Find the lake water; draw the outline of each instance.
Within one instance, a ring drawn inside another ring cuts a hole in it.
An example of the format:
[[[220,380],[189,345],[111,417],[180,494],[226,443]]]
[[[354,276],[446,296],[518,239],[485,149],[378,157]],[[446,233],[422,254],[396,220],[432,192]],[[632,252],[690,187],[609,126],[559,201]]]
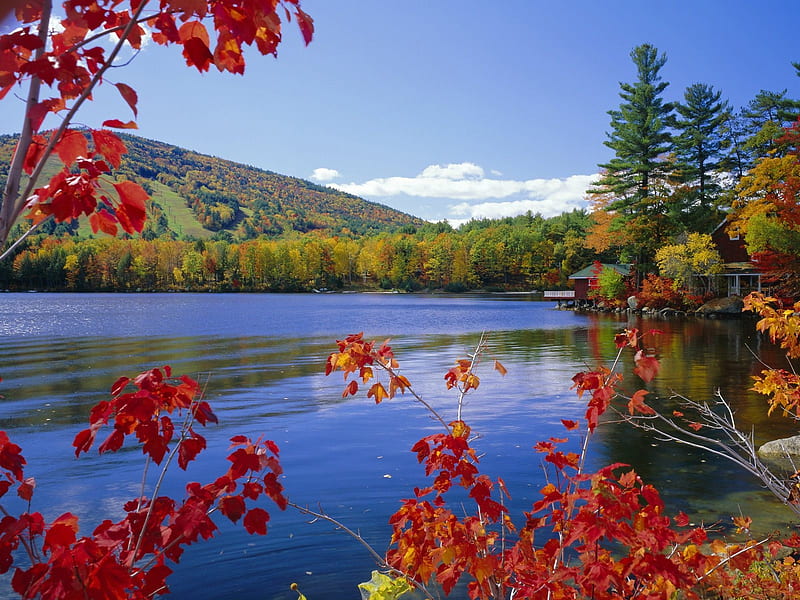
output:
[[[710,400],[716,388],[734,403],[744,426],[754,426],[758,442],[793,433],[791,423],[765,417],[764,402],[746,389],[760,366],[751,349],[771,361],[778,355],[755,335],[752,320],[675,320],[651,322],[633,317],[578,314],[521,296],[446,297],[395,294],[267,295],[155,294],[0,294],[0,425],[21,448],[29,463],[25,474],[38,479],[33,508],[51,519],[69,510],[78,514],[87,533],[103,518],[119,519],[121,504],[137,495],[143,461],[138,449],[74,458],[70,441],[85,425],[89,409],[106,395],[115,378],[164,364],[207,383],[207,395],[221,422],[205,431],[210,448],[186,474],[175,469],[165,492],[180,497],[186,481],[208,481],[224,471],[227,442],[232,435],[265,436],[278,442],[285,471],[284,486],[292,502],[325,510],[362,535],[381,553],[389,538],[388,517],[425,477],[410,449],[416,440],[438,429],[421,407],[402,397],[377,406],[363,395],[342,400],[342,375],[324,377],[324,364],[337,339],[362,330],[368,339],[390,339],[404,373],[418,391],[450,420],[454,418],[456,394],[445,390],[443,374],[474,347],[483,331],[489,335],[490,354],[509,369],[504,378],[483,364],[481,386],[467,401],[464,418],[481,437],[477,444],[486,474],[504,477],[512,493],[511,514],[517,518],[536,500],[543,483],[540,458],[531,448],[537,441],[563,433],[559,419],[580,419],[585,408],[570,389],[572,375],[599,360],[610,362],[615,353],[613,335],[624,327],[663,330],[655,346],[662,361],[662,375],[648,387],[654,395],[667,396],[672,389],[699,400]],[[368,579],[375,563],[355,541],[325,523],[308,524],[300,514],[270,508],[272,519],[267,537],[252,537],[218,519],[222,530],[217,539],[189,547],[169,583],[176,599],[291,599],[290,583],[297,582],[310,600],[358,599],[357,584]],[[685,510],[697,522],[729,521],[729,514],[759,514],[771,528],[792,519],[788,511],[766,495],[752,478],[705,455],[662,444],[626,426],[601,426],[592,446],[592,463],[627,462],[664,492],[671,511]],[[0,597],[9,597],[9,581],[0,579]]]

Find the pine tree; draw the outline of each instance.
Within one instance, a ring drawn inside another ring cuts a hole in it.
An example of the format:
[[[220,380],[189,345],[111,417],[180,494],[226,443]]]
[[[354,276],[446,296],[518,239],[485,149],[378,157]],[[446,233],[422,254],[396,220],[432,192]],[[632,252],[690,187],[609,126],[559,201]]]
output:
[[[725,154],[720,163],[720,169],[733,175],[738,182],[752,166],[751,154],[745,146],[748,134],[748,125],[747,120],[744,116],[744,109],[737,112],[727,112],[721,126],[722,143]]]
[[[688,196],[688,204],[685,208],[684,223],[692,231],[705,230],[716,224],[714,204],[720,188],[711,176],[719,169],[724,151],[723,125],[728,119],[729,106],[726,101],[721,100],[721,92],[706,84],[697,83],[688,87],[684,94],[685,104],[677,104],[675,108],[678,115],[672,124],[679,133],[674,139],[675,150],[678,161],[679,177],[682,182],[691,185],[691,192]]]
[[[633,48],[630,55],[637,69],[638,79],[635,83],[620,83],[622,102],[617,110],[611,110],[611,131],[605,144],[615,152],[615,156],[606,164],[599,165],[604,173],[590,194],[603,194],[609,201],[605,210],[613,215],[608,225],[609,232],[625,232],[626,242],[620,246],[620,260],[624,262],[636,261],[639,272],[646,272],[652,268],[651,262],[656,249],[672,237],[676,230],[671,187],[667,179],[674,169],[674,161],[668,154],[672,145],[672,137],[668,128],[673,106],[663,100],[662,95],[669,83],[662,82],[659,72],[666,62],[666,56],[648,43]]]
[[[752,162],[769,154],[776,152],[780,155],[784,155],[784,149],[778,147],[776,140],[784,135],[784,128],[791,125],[797,118],[800,111],[800,101],[785,97],[788,91],[785,89],[780,92],[770,92],[762,89],[748,104],[743,110],[743,116],[747,122],[749,136],[745,142],[744,147],[750,152]]]
[[[659,55],[657,49],[648,43],[633,48],[630,55],[638,71],[638,80],[634,83],[621,83],[620,96],[623,100],[618,109],[609,111],[611,118],[611,131],[605,144],[615,152],[615,156],[606,164],[599,165],[605,174],[591,193],[612,193],[615,199],[610,208],[624,215],[648,212],[648,198],[652,193],[652,187],[668,166],[661,158],[671,147],[671,136],[667,128],[669,116],[673,108],[671,104],[663,101],[662,94],[669,84],[661,81],[659,73],[666,61],[666,54]]]

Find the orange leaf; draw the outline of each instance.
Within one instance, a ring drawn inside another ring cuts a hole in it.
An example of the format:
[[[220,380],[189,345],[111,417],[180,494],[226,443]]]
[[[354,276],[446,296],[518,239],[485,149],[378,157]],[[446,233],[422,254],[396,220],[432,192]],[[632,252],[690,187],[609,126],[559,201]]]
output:
[[[169,0],[168,5],[172,11],[182,11],[181,19],[184,20],[188,19],[191,15],[196,14],[201,18],[205,16],[209,6],[205,0]]]
[[[645,390],[639,390],[634,393],[629,402],[628,405],[629,414],[633,415],[637,412],[644,414],[654,414],[655,412],[653,409],[644,403],[644,398],[649,392]]]
[[[625,488],[630,488],[636,483],[637,479],[637,474],[632,470],[624,473],[619,477],[619,483]]]
[[[121,163],[121,155],[127,152],[125,146],[119,138],[113,132],[106,130],[92,130],[92,136],[96,151],[103,155],[114,168],[118,168]]]
[[[75,542],[78,529],[78,518],[70,513],[65,513],[56,519],[49,528],[46,534],[43,549],[46,552],[55,547],[63,547],[68,546]]]
[[[208,47],[210,40],[206,27],[199,21],[195,20],[184,23],[179,30],[179,35],[181,42],[185,42],[193,38],[196,38],[202,41]]]
[[[644,382],[650,382],[657,374],[660,368],[660,364],[656,358],[648,356],[641,350],[636,353],[635,358],[636,368],[635,366],[634,371]]]
[[[260,508],[253,508],[246,513],[243,524],[247,532],[251,534],[266,535],[267,531],[267,523],[270,518],[269,514],[264,510]]]
[[[738,516],[733,518],[733,523],[737,529],[737,533],[748,532],[752,524],[752,520],[750,517]]]
[[[34,135],[30,144],[27,150],[23,165],[24,170],[28,175],[32,174],[43,154],[48,141],[42,135]]]
[[[381,383],[375,383],[368,392],[367,397],[374,397],[376,404],[379,404],[384,398],[388,398],[389,395]]]
[[[110,235],[115,236],[117,232],[117,219],[103,207],[100,211],[93,213],[89,216],[89,221],[94,233],[101,231]]]
[[[129,233],[138,232],[142,231],[146,217],[146,202],[149,198],[148,194],[142,187],[135,183],[130,181],[124,181],[113,184],[119,195],[120,203],[116,210],[117,219],[124,230]]]
[[[495,360],[494,363],[494,369],[504,376],[507,374],[507,370],[499,361]]]
[[[310,43],[312,39],[314,30],[313,18],[298,7],[296,9],[296,15],[298,23],[306,45]]]
[[[31,500],[36,483],[34,477],[28,477],[21,483],[17,491],[19,497],[26,501],[30,501]]]
[[[103,121],[102,127],[107,127],[121,129],[138,129],[138,125],[133,121],[129,121],[125,123],[117,119],[110,120]]]
[[[350,381],[343,392],[341,397],[346,397],[349,395],[355,395],[358,390],[358,383],[355,381]]]
[[[89,151],[88,146],[88,141],[83,133],[75,130],[66,130],[56,145],[54,149],[63,164],[68,167],[80,156],[87,156]]]
[[[122,83],[114,84],[123,98],[131,109],[135,117],[138,116],[137,104],[138,102],[138,96],[135,90],[126,84]]]
[[[577,429],[579,425],[578,422],[571,420],[566,420],[562,419],[561,421],[565,428],[569,431],[571,431]]]
[[[214,58],[210,51],[208,45],[199,38],[194,37],[189,39],[183,44],[184,48],[183,54],[186,60],[188,66],[195,66],[201,72],[207,71]]]

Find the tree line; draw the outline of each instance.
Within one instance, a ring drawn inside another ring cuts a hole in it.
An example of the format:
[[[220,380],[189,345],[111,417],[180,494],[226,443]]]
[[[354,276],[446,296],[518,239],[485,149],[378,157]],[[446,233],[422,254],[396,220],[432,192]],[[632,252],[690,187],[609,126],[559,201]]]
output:
[[[35,289],[89,291],[171,290],[254,291],[308,291],[314,289],[440,289],[455,292],[477,289],[538,289],[567,284],[566,275],[582,268],[594,255],[583,241],[590,222],[587,212],[578,210],[548,219],[530,214],[505,219],[473,221],[456,230],[445,223],[416,226],[408,225],[395,232],[356,237],[307,235],[278,239],[261,239],[238,242],[219,240],[187,240],[97,237],[86,239],[46,236],[33,237],[12,261],[0,262],[0,286],[6,289]]]

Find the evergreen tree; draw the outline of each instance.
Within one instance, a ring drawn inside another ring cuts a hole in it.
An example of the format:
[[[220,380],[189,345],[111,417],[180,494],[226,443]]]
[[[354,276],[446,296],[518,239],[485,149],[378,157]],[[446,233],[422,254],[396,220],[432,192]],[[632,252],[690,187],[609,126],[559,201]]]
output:
[[[747,120],[744,116],[744,109],[737,112],[726,112],[721,127],[722,144],[725,154],[720,163],[720,169],[733,175],[738,182],[753,165],[751,154],[745,145],[748,134],[748,125]]]
[[[608,111],[611,118],[611,131],[605,144],[615,152],[615,156],[606,164],[599,165],[605,172],[590,194],[601,194],[610,200],[605,209],[612,216],[607,225],[609,232],[625,232],[625,243],[620,245],[620,261],[637,263],[639,271],[646,272],[653,268],[651,264],[655,249],[667,241],[676,231],[672,197],[672,187],[667,179],[674,169],[674,162],[668,154],[672,146],[672,137],[668,128],[674,106],[663,100],[662,95],[668,84],[662,81],[659,73],[667,58],[650,44],[644,44],[632,49],[630,56],[637,68],[638,80],[634,83],[621,83],[620,97],[623,101],[617,110]]]
[[[712,86],[697,83],[688,87],[684,94],[685,105],[680,103],[675,106],[678,115],[673,124],[679,133],[674,139],[675,147],[678,163],[678,173],[681,181],[691,186],[691,193],[687,195],[688,205],[684,207],[685,212],[683,224],[691,231],[708,230],[716,223],[714,204],[720,188],[711,175],[718,170],[724,151],[723,124],[727,121],[729,105],[726,101],[721,100],[721,92],[714,90]]]
[[[661,81],[659,73],[666,61],[666,54],[659,55],[657,49],[648,43],[633,48],[630,55],[637,69],[638,79],[635,83],[621,83],[620,96],[623,100],[618,109],[609,111],[611,118],[611,131],[605,144],[615,152],[615,156],[606,164],[599,165],[605,173],[592,193],[613,193],[615,198],[610,208],[624,215],[647,212],[648,202],[654,182],[661,176],[668,165],[661,158],[671,147],[671,136],[667,128],[672,105],[663,101],[662,94],[669,84]]]
[[[800,111],[800,101],[785,97],[788,91],[785,89],[780,92],[772,92],[761,90],[751,102],[741,111],[748,127],[748,137],[744,144],[745,149],[751,154],[751,164],[772,152],[776,152],[780,155],[784,155],[784,149],[778,148],[775,142],[779,138],[783,136],[785,128],[791,125],[797,118]]]

